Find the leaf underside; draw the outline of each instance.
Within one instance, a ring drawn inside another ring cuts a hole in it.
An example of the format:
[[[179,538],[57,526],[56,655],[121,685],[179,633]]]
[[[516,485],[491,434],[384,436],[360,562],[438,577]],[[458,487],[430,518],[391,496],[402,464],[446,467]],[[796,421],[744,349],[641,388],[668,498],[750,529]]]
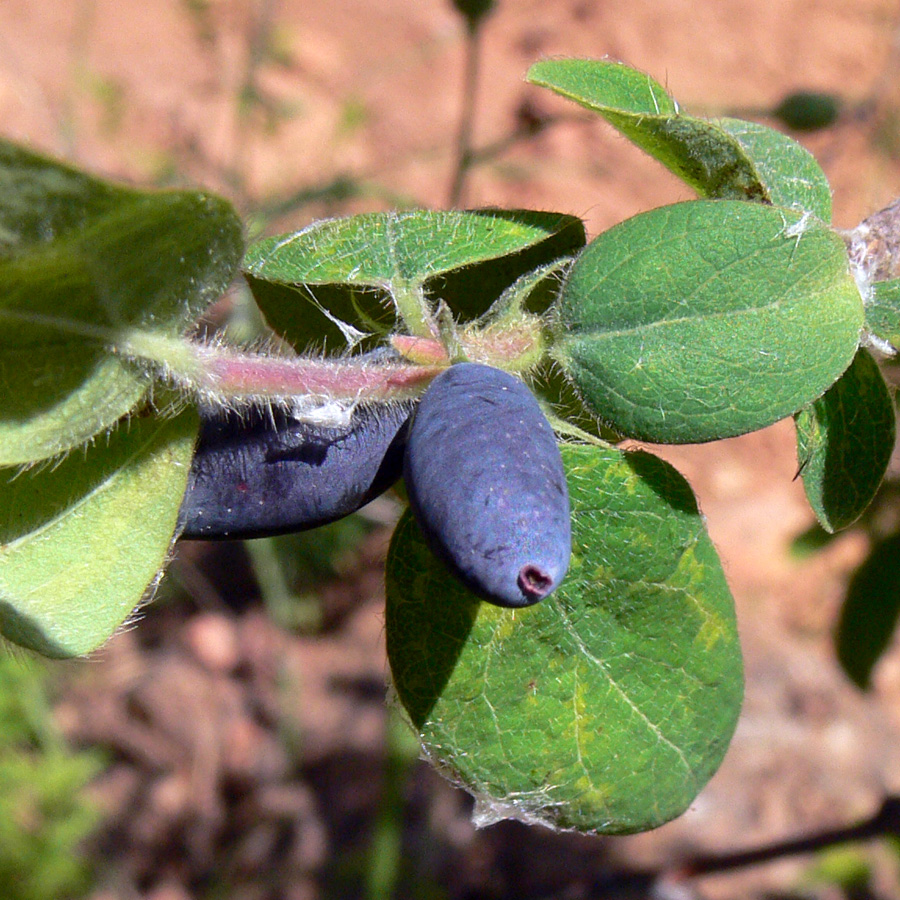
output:
[[[0,634],[9,641],[50,657],[62,658],[84,655],[102,645],[138,604],[166,562],[175,529],[177,512],[185,490],[198,423],[193,412],[166,421],[147,416],[126,424],[85,451],[72,454],[52,469],[0,470]]]
[[[806,495],[822,527],[831,533],[849,526],[861,516],[874,497],[888,468],[895,441],[895,415],[892,397],[877,364],[868,351],[860,349],[850,367],[824,395],[796,415],[798,455]]]
[[[144,193],[112,185],[11,144],[0,142],[0,466],[28,463],[67,451],[109,428],[144,400],[152,377],[109,352],[119,338],[137,330],[174,337],[183,333],[223,291],[235,273],[242,250],[242,225],[230,205],[219,198],[192,191]]]
[[[578,250],[584,243],[584,227],[579,219],[563,214],[521,210],[486,209],[465,211],[420,210],[365,214],[318,222],[299,232],[267,238],[249,247],[243,268],[255,298],[273,329],[300,350],[315,346],[338,351],[347,344],[339,322],[362,333],[384,335],[395,329],[397,317],[392,298],[405,291],[423,288],[428,295],[445,300],[461,322],[483,315],[500,293],[520,276],[548,262]]]

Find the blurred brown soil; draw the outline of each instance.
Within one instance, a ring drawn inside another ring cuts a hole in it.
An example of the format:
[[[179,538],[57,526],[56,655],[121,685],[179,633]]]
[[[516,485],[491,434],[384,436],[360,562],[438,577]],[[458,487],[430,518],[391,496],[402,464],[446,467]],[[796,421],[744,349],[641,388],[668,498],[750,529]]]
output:
[[[104,855],[105,878],[95,899],[226,897],[295,899],[360,896],[360,872],[383,802],[386,669],[380,572],[388,529],[368,538],[345,578],[318,587],[327,626],[322,635],[302,636],[280,628],[265,614],[241,548],[184,545],[175,568],[191,599],[158,604],[87,663],[62,666],[58,718],[72,739],[108,746],[112,765],[93,790],[110,817],[95,849]],[[4,133],[96,171],[140,183],[198,183],[229,195],[246,214],[294,198],[269,227],[285,231],[326,215],[385,208],[404,202],[440,207],[448,202],[463,69],[464,30],[446,0],[281,0],[72,0],[52,3],[6,0],[0,5],[0,116]],[[866,696],[851,687],[836,665],[831,637],[848,575],[866,552],[865,540],[852,532],[809,560],[790,557],[789,542],[813,522],[796,475],[792,426],[784,422],[756,434],[700,447],[658,448],[694,485],[735,596],[747,667],[747,699],[737,733],[722,769],[684,817],[650,834],[618,839],[582,838],[506,822],[477,833],[469,823],[470,801],[423,765],[414,766],[404,789],[402,896],[469,898],[644,896],[636,871],[674,865],[691,853],[727,851],[851,822],[873,812],[886,792],[900,790],[900,654],[895,647],[882,662]],[[639,211],[690,197],[687,189],[605,126],[522,82],[529,63],[546,55],[612,56],[651,73],[690,110],[710,113],[766,108],[797,87],[837,92],[850,102],[836,127],[802,139],[821,162],[835,190],[835,224],[847,228],[900,195],[899,5],[893,0],[634,0],[628,2],[503,0],[485,29],[475,139],[479,147],[503,140],[525,121],[561,113],[567,119],[472,170],[464,203],[557,210],[582,216],[592,235]],[[755,897],[794,886],[806,861],[797,860],[700,880],[690,887],[707,897]],[[884,896],[898,896],[898,883],[885,869]]]

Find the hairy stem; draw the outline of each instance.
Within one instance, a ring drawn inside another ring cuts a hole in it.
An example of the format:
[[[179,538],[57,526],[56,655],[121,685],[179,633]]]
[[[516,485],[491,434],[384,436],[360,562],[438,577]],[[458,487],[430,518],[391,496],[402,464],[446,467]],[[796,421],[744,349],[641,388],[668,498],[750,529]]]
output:
[[[424,288],[421,282],[403,282],[398,278],[391,280],[390,291],[399,316],[410,334],[420,338],[437,337],[436,327],[431,320],[429,313],[429,305],[424,292]]]
[[[349,405],[359,402],[383,402],[408,399],[418,396],[442,367],[390,362],[372,362],[358,359],[316,359],[300,357],[282,357],[244,351],[230,347],[202,344],[185,339],[167,337],[145,332],[132,332],[117,344],[117,352],[150,366],[179,387],[205,400],[227,404],[234,401],[269,400],[336,402]]]

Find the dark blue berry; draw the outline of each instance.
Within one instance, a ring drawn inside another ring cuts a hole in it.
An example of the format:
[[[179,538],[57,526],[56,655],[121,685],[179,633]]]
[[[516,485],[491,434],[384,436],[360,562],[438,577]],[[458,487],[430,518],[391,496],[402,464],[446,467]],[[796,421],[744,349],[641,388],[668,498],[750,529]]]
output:
[[[203,539],[259,537],[309,529],[332,522],[359,509],[393,484],[400,477],[410,404],[367,406],[355,410],[347,427],[320,426],[297,421],[286,413],[255,408],[242,412],[202,413],[201,432],[178,519],[182,537]]]
[[[555,435],[529,388],[518,379],[502,371],[481,364],[461,363],[450,367],[434,379],[421,400],[410,425],[403,470],[411,508],[432,550],[473,593],[500,606],[523,607],[541,600],[557,587],[567,570],[571,551],[570,512],[565,474]]]

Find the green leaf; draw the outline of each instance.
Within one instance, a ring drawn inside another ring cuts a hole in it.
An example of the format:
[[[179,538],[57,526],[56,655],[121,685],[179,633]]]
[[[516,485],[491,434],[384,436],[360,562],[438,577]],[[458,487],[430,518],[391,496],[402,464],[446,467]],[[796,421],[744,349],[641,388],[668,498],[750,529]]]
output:
[[[800,466],[806,494],[819,522],[826,531],[835,532],[855,522],[870,504],[886,473],[895,442],[895,414],[890,392],[875,361],[867,350],[860,349],[850,367],[824,395],[795,416]]]
[[[153,585],[170,552],[178,509],[185,490],[198,421],[192,412],[167,421],[148,416],[130,421],[83,453],[72,454],[54,468],[20,473],[6,469],[0,478],[0,634],[9,641],[51,657],[75,657],[95,650],[119,627]]]
[[[517,251],[437,275],[426,282],[426,290],[430,297],[445,300],[459,321],[471,321],[485,314],[504,291],[511,290],[518,279],[526,280],[538,270],[563,261],[581,250],[585,244],[586,238],[583,221],[563,214],[530,212],[529,216],[538,216],[546,232],[546,237]],[[538,315],[547,310],[555,300],[559,287],[555,278],[541,280],[540,287],[530,293],[522,308]],[[516,215],[520,217],[524,213],[517,210]]]
[[[789,138],[763,126],[728,119],[711,121],[683,114],[664,88],[645,74],[610,60],[563,59],[539,61],[530,68],[526,80],[550,89],[598,113],[644,151],[650,154],[704,197],[761,201],[790,207],[796,205],[830,222],[832,200],[826,177],[811,155]]]
[[[225,200],[195,192],[144,193],[113,186],[15,146],[0,142],[0,466],[26,463],[61,453],[104,431],[141,402],[151,382],[150,376],[109,352],[119,338],[136,329],[171,336],[182,334],[226,287],[237,267],[242,249],[241,224]]]
[[[366,335],[383,336],[395,330],[397,322],[396,312],[385,291],[349,285],[296,285],[256,278],[245,273],[246,280],[255,301],[273,331],[302,353],[323,352],[336,355],[346,352],[348,346],[372,349]]]
[[[900,278],[886,281],[873,283],[865,306],[865,323],[867,328],[877,337],[889,343],[895,348],[900,348]]]
[[[734,201],[694,201],[661,208],[634,217],[598,236],[575,261],[561,293],[554,355],[595,412],[620,434],[661,443],[701,442],[750,432],[792,414],[824,393],[854,359],[863,322],[862,300],[851,276],[843,240],[813,217],[793,211]]]
[[[555,213],[491,209],[470,211],[416,211],[366,214],[318,222],[299,232],[268,238],[250,247],[243,267],[257,302],[274,329],[299,349],[323,345],[338,350],[346,345],[346,329],[384,335],[396,329],[398,314],[414,334],[425,296],[417,296],[424,287],[428,295],[444,299],[461,320],[470,319],[486,312],[502,290],[524,273],[584,246],[583,223],[573,217]]]
[[[136,191],[103,182],[73,168],[41,156],[9,142],[0,140],[0,255],[0,259],[20,255],[37,246],[48,244],[79,231],[115,209],[127,199],[135,199],[140,195]]]
[[[570,59],[545,59],[533,64],[526,75],[526,82],[545,87],[592,110],[599,112],[626,134],[630,131],[640,135],[640,119],[650,116],[663,118],[678,115],[679,106],[662,86],[648,75],[618,62],[606,59]]]
[[[900,614],[900,535],[894,535],[874,546],[869,556],[855,573],[850,583],[837,630],[837,653],[839,661],[850,679],[860,688],[867,689],[871,683],[871,675],[875,665],[890,643]]]
[[[753,164],[761,183],[765,186],[768,198],[773,205],[810,211],[825,223],[830,223],[832,216],[832,192],[827,177],[813,156],[800,144],[778,131],[759,124],[728,118],[715,120],[717,125],[737,140]]]
[[[386,642],[396,691],[427,754],[444,773],[480,798],[483,820],[508,816],[586,832],[625,833],[654,828],[684,811],[721,762],[736,723],[742,697],[742,669],[732,599],[689,486],[675,470],[652,455],[563,444],[573,515],[573,556],[569,575],[556,592],[539,605],[522,610],[501,609],[479,601],[453,580],[428,549],[410,513],[405,514],[394,533],[387,564]]]
[[[551,419],[554,428],[559,434],[572,436],[573,432],[566,430],[567,426],[572,426],[583,433],[612,444],[619,443],[623,437],[604,424],[593,410],[585,404],[580,394],[558,365],[551,358],[546,358],[537,368],[529,372],[525,376],[527,382],[542,404],[545,412]],[[577,435],[577,431],[573,433],[580,439],[585,435]]]

